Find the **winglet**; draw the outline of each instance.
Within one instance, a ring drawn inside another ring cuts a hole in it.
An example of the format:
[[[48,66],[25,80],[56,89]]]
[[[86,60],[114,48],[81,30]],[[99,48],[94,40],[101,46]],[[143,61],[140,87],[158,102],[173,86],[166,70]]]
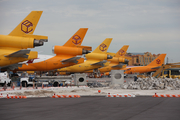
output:
[[[40,18],[43,11],[32,11],[23,21],[19,23],[19,25],[8,35],[13,36],[23,36],[27,34],[33,34]]]
[[[115,57],[121,57],[125,56],[127,50],[129,46],[130,45],[124,45],[115,55]]]
[[[73,47],[74,46],[81,45],[84,38],[88,29],[89,28],[80,28],[70,39],[62,46],[72,46]]]
[[[93,52],[94,53],[106,53],[112,40],[112,38],[106,38]]]
[[[160,66],[165,63],[164,62],[164,61],[166,54],[162,54],[160,55],[154,60],[149,64],[146,66]]]

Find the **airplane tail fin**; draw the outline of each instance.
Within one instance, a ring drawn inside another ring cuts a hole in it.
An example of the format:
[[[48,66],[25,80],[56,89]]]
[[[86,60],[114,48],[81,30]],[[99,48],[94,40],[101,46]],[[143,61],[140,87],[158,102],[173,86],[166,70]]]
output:
[[[160,66],[165,63],[164,62],[164,61],[166,54],[162,54],[160,55],[154,60],[149,64],[146,66]]]
[[[112,40],[112,38],[106,38],[93,52],[94,53],[106,53]]]
[[[40,18],[43,11],[32,11],[23,21],[19,23],[19,25],[8,35],[13,36],[24,36],[28,34],[33,34]]]
[[[130,45],[124,45],[115,55],[115,57],[121,57],[125,56],[127,50],[129,46]]]
[[[88,29],[89,28],[80,28],[68,41],[63,45],[66,46],[73,46],[71,47],[81,45],[84,38]]]

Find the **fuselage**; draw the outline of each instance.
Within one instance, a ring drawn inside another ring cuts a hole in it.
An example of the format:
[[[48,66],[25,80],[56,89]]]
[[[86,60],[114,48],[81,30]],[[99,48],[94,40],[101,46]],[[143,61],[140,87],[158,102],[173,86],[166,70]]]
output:
[[[119,68],[112,68],[112,66],[114,66],[118,64],[119,63],[108,63],[110,64],[104,67],[102,67],[98,69],[100,72],[100,73],[109,72],[112,70],[119,70]],[[86,71],[86,73],[93,73],[93,70],[88,70],[90,71]]]
[[[103,67],[99,69],[100,73],[109,72],[112,70],[119,70],[121,68],[113,68],[111,67],[119,64],[117,63],[110,63],[108,66],[104,67]]]
[[[155,71],[159,68],[155,69],[154,68],[158,67],[156,66],[136,66],[132,67],[129,67],[122,69],[126,71],[123,73],[127,74],[140,73],[138,74],[149,72]],[[152,70],[152,68],[153,68],[153,69]]]
[[[99,68],[100,67],[102,66],[98,65],[91,65],[93,64],[101,61],[97,60],[87,60],[83,63],[82,63],[75,65],[65,68],[60,69],[59,71],[62,72],[70,72],[75,73],[73,72],[77,73],[80,73],[95,69]],[[108,63],[106,61],[105,66],[106,66],[110,63]]]
[[[58,69],[63,67],[72,66],[70,65],[74,65],[77,63],[62,63],[61,61],[65,59],[68,59],[75,56],[58,55],[55,56],[48,59],[44,58],[39,59],[35,59],[35,63],[25,64],[23,64],[21,68],[20,66],[17,71],[46,71]],[[77,64],[81,63],[85,61],[83,60],[85,59],[81,58],[79,59]]]

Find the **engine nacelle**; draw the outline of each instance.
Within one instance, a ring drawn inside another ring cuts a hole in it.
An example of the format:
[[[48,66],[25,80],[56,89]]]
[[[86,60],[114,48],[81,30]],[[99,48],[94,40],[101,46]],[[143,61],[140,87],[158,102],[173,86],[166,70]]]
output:
[[[52,50],[53,53],[59,55],[76,55],[74,56],[79,55],[90,53],[89,52],[88,50],[84,50],[83,48],[74,47],[60,46],[54,46]]]
[[[103,60],[112,59],[113,57],[109,55],[105,54],[95,53],[90,53],[85,55],[86,59],[90,59]]]
[[[24,37],[11,36],[5,35],[0,35],[0,47],[11,47],[25,49],[30,48],[34,48],[36,46],[41,46],[45,43],[43,41],[39,40],[35,40],[34,38]]]
[[[112,57],[114,58],[109,60],[109,61],[119,63],[123,63],[128,64],[129,60],[126,59],[122,57]]]

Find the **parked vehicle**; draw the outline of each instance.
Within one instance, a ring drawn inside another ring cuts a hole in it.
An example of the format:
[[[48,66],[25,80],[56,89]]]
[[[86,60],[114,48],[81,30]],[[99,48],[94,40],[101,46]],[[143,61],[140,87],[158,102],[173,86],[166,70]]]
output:
[[[34,79],[35,75],[30,75],[27,73],[22,73],[20,80],[21,85],[22,83],[22,87],[24,87],[33,86],[33,82],[35,82]]]
[[[10,80],[9,75],[7,72],[2,72],[4,73],[0,73],[0,85],[4,86],[5,84],[9,86],[10,86],[11,82],[11,78]]]

